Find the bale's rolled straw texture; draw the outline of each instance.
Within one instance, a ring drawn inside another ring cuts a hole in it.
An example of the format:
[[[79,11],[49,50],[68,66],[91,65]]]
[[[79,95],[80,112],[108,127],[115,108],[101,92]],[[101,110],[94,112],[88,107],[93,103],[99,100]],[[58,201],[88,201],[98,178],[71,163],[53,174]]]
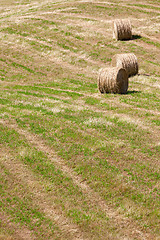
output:
[[[113,32],[113,38],[119,40],[127,40],[132,39],[132,29],[131,25],[130,20],[126,19],[118,19],[114,21]]]
[[[114,55],[112,61],[112,65],[113,67],[124,68],[126,71],[128,75],[128,77],[136,75],[138,72],[138,64],[137,57],[132,53],[127,53],[125,54],[118,54]]]
[[[124,94],[127,92],[128,86],[128,77],[126,72],[125,69],[122,69],[115,67],[111,68],[108,68],[100,69],[98,77],[98,87],[100,92],[103,93],[117,93]]]

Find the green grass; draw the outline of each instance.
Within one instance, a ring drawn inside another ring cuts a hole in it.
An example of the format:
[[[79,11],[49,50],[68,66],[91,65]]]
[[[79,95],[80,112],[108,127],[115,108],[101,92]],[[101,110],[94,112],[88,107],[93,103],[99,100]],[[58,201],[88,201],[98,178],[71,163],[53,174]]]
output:
[[[4,215],[15,227],[11,226],[7,220],[2,219],[1,233],[14,238],[25,227],[34,239],[72,239],[78,237],[85,239],[145,239],[147,233],[151,240],[159,237],[160,204],[159,199],[159,182],[160,178],[159,163],[160,151],[159,140],[159,98],[160,94],[159,87],[159,51],[159,42],[153,40],[158,30],[158,13],[150,10],[158,10],[157,6],[148,5],[151,1],[145,0],[139,4],[130,1],[123,5],[114,0],[110,5],[106,3],[72,1],[48,3],[39,0],[35,5],[32,0],[14,3],[8,0],[2,3],[2,7],[6,6],[0,14],[1,28],[0,49],[1,53],[0,60],[0,126],[1,170],[2,174],[1,185],[1,208]],[[100,94],[97,85],[98,68],[110,66],[114,53],[133,52],[137,57],[140,63],[140,70],[150,76],[140,75],[129,79],[129,86],[128,93],[124,95],[108,94]],[[147,35],[148,24],[151,29],[154,24],[153,38],[144,37],[130,41],[116,41],[112,39],[112,21],[116,18],[132,17],[134,30],[142,31]],[[66,220],[68,228],[64,229],[64,225],[57,222],[53,216],[55,212]],[[27,172],[34,180],[33,186],[27,182]],[[136,24],[134,19],[142,20]],[[79,229],[73,233],[73,227]],[[155,1],[151,5],[159,3]]]
[[[13,174],[1,163],[1,175],[2,173],[1,180],[1,202],[0,200],[1,211],[10,216],[10,221],[15,223],[19,225],[19,226],[23,226],[27,227],[31,231],[31,235],[34,234],[38,238],[43,240],[42,233],[45,230],[43,229],[47,230],[47,238],[50,239],[54,236],[56,237],[56,236],[60,235],[58,228],[51,220],[45,217],[44,213],[42,213],[40,209],[37,207],[35,203],[32,203],[32,196],[28,193],[28,189],[24,189],[24,186],[16,181],[17,180]]]
[[[141,4],[135,4],[133,5],[138,7],[151,9],[160,10],[160,8],[158,7],[152,6],[145,4],[147,5],[143,4],[145,5]],[[130,3],[130,5],[131,5],[131,4]]]

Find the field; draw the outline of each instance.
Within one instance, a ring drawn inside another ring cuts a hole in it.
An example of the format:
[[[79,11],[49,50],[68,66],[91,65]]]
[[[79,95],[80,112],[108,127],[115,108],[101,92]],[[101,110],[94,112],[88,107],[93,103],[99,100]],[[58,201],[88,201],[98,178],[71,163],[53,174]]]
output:
[[[122,0],[102,1],[92,0],[0,0],[0,165],[1,169],[0,198],[0,239],[5,240],[31,239],[44,240],[83,240],[160,240],[160,234],[160,0]],[[102,94],[98,91],[97,78],[99,69],[110,65],[114,54],[131,52],[137,56],[139,64],[139,74],[129,79],[128,93],[123,95],[117,94]],[[115,18],[130,18],[133,29],[133,39],[129,41],[115,41],[112,36],[112,26]]]

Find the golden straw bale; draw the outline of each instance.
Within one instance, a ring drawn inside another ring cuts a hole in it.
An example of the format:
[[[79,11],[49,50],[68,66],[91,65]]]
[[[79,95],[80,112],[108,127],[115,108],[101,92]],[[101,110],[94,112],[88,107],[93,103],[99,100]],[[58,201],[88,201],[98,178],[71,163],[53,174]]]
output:
[[[128,77],[126,72],[125,69],[114,67],[112,68],[108,68],[100,69],[98,77],[98,87],[100,92],[103,93],[117,93],[124,94],[127,92],[128,86]]]
[[[113,29],[113,38],[119,40],[127,40],[132,39],[132,29],[131,25],[130,20],[126,19],[116,19],[118,20],[114,20]]]
[[[136,58],[135,54],[131,53],[127,53],[125,54],[117,54],[113,56],[112,62],[112,66],[115,67],[124,68],[126,71],[128,75],[128,77],[135,75],[138,73],[138,65],[137,56]]]

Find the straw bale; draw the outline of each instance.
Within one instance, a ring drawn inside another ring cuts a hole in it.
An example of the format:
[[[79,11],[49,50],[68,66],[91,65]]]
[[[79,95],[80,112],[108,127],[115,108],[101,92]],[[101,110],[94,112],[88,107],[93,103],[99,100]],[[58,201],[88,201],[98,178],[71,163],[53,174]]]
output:
[[[100,92],[103,93],[117,93],[124,94],[127,92],[128,86],[128,77],[126,72],[125,69],[114,67],[112,68],[108,68],[100,69],[98,77],[98,87]]]
[[[112,65],[113,67],[124,68],[126,71],[128,75],[128,77],[136,75],[138,72],[138,65],[137,56],[136,58],[135,54],[131,53],[127,53],[125,54],[118,54],[114,55],[112,61]]]
[[[131,24],[129,19],[116,19],[115,21],[114,19],[113,30],[113,38],[119,40],[127,40],[132,39],[132,29]]]

